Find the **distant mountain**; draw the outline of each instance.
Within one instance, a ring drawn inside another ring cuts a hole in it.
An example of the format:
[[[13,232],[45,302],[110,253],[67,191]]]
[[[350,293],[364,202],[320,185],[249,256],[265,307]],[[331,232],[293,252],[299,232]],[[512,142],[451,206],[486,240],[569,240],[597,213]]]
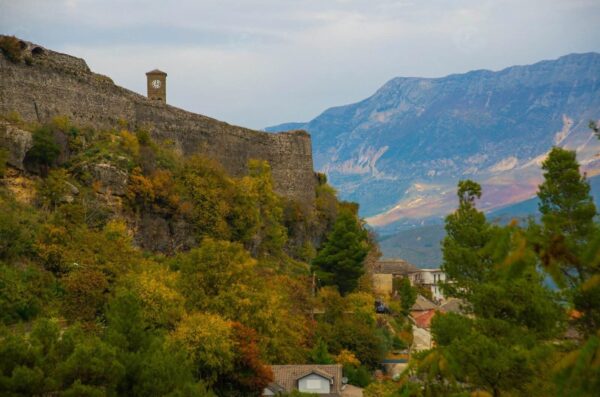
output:
[[[444,226],[440,219],[440,223],[414,227],[386,235],[382,235],[379,239],[380,248],[384,257],[393,258],[402,258],[422,268],[440,267],[442,261],[441,242],[445,236]],[[514,219],[525,221],[530,216],[539,216],[538,206],[539,200],[535,197],[530,199],[495,210],[485,215],[491,222],[505,224]],[[591,194],[594,198],[597,209],[600,209],[600,176],[596,176],[589,179],[591,190]]]
[[[340,192],[342,198],[360,202],[362,214],[372,226],[387,232],[402,230],[423,224],[437,223],[456,206],[455,186],[459,179],[472,178],[483,185],[484,193],[480,206],[489,211],[532,198],[541,179],[540,165],[549,149],[555,145],[577,150],[579,160],[588,175],[600,174],[600,141],[593,136],[587,127],[589,120],[600,118],[600,53],[570,54],[553,61],[544,61],[528,66],[513,66],[497,72],[481,70],[439,78],[393,78],[372,96],[358,103],[328,109],[310,122],[287,124],[265,129],[271,131],[303,128],[312,134],[316,168],[327,173],[331,182]]]

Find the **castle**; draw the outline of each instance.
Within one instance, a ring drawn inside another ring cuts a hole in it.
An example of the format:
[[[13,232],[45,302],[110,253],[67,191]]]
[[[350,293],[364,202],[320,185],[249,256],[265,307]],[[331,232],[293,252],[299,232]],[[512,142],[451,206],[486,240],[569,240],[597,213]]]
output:
[[[248,159],[260,159],[268,161],[271,166],[275,190],[280,194],[303,203],[314,203],[315,178],[310,135],[304,131],[292,131],[274,134],[243,128],[174,107],[166,103],[166,73],[156,70],[148,73],[148,98],[114,84],[110,78],[91,71],[83,59],[56,52],[26,41],[19,41],[27,62],[13,63],[0,53],[0,115],[15,111],[27,122],[45,122],[58,115],[67,115],[75,124],[88,125],[97,128],[115,128],[120,120],[126,120],[134,127],[146,127],[156,141],[171,141],[182,155],[200,154],[216,159],[233,177],[246,174]]]

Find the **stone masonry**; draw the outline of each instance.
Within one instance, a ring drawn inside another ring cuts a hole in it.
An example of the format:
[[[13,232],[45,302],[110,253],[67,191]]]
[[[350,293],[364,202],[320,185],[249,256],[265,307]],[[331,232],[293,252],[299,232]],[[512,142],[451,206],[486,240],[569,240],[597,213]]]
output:
[[[27,62],[14,63],[5,58],[0,51],[0,114],[7,114],[16,110],[25,121],[36,122],[45,122],[58,115],[68,116],[75,124],[91,126],[95,128],[116,128],[120,119],[127,121],[135,127],[147,127],[156,141],[171,141],[184,156],[197,153],[213,158],[220,162],[232,176],[241,176],[246,174],[248,159],[260,159],[268,161],[271,166],[275,188],[278,193],[304,203],[313,203],[315,182],[310,135],[304,131],[295,131],[273,134],[243,128],[174,107],[160,101],[153,101],[143,96],[114,84],[110,78],[91,72],[85,60],[52,51],[31,43],[22,41]]]

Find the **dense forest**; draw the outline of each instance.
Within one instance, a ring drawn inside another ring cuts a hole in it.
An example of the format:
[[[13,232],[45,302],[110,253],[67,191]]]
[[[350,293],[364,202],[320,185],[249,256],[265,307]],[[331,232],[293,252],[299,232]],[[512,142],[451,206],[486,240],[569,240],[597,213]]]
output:
[[[11,113],[2,122],[31,133],[33,142],[24,159],[25,172],[7,165],[10,147],[0,150],[0,391],[7,396],[53,395],[70,396],[257,396],[273,377],[268,364],[341,363],[350,382],[364,387],[372,381],[371,374],[389,349],[406,347],[410,342],[410,327],[403,317],[376,318],[372,290],[365,264],[378,259],[377,247],[357,214],[357,205],[339,201],[323,175],[316,175],[315,203],[297,203],[274,193],[268,163],[250,160],[246,176],[236,178],[226,174],[220,165],[208,158],[180,156],[170,142],[154,142],[145,129],[130,129],[124,119],[115,130],[101,131],[72,125],[65,116],[43,125],[27,124]]]

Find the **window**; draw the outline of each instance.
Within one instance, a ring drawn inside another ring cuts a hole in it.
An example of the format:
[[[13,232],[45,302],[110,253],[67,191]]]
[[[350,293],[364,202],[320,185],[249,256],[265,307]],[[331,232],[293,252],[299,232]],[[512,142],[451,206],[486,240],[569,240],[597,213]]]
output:
[[[317,390],[321,388],[321,381],[317,379],[308,379],[306,383],[306,389],[313,390]]]

